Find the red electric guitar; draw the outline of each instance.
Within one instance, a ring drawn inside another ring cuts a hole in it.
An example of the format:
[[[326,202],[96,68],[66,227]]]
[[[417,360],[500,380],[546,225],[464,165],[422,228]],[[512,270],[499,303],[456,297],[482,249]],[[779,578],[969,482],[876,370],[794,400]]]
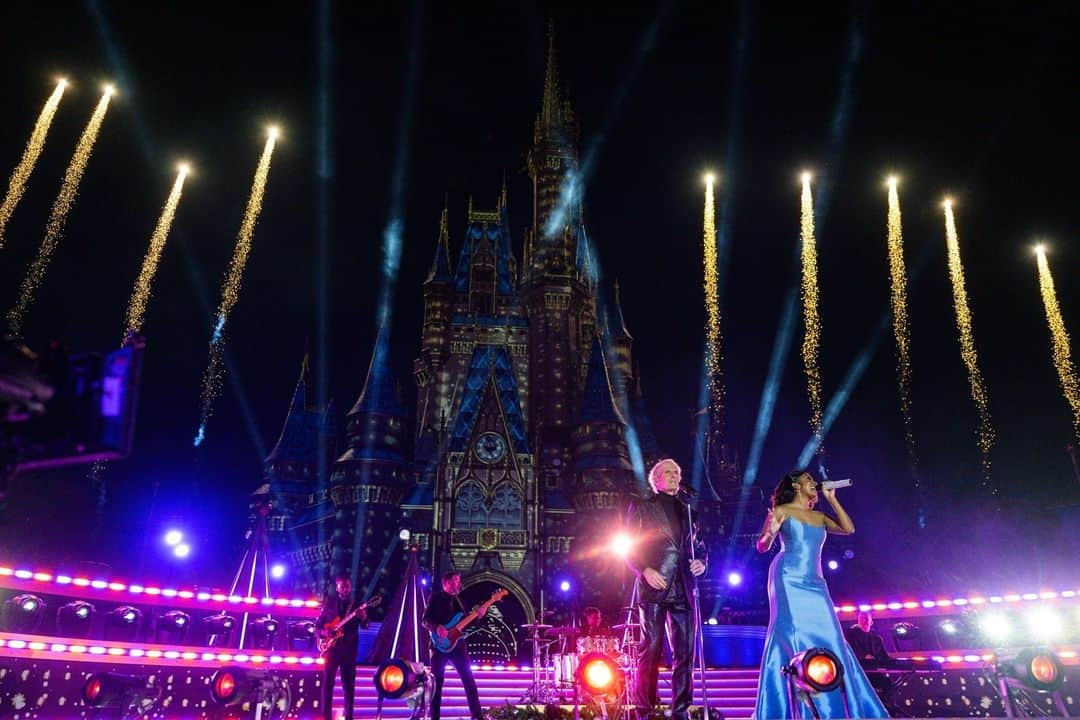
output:
[[[343,636],[343,627],[364,610],[378,606],[381,602],[381,595],[375,595],[352,610],[343,618],[334,618],[324,626],[326,632],[325,636],[318,638],[317,645],[321,655],[326,655]]]

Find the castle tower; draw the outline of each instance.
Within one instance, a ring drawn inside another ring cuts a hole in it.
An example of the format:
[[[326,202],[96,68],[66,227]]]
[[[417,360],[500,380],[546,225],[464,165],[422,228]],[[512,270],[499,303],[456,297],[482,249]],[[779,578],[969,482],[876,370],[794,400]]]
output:
[[[330,481],[330,495],[335,511],[331,564],[332,572],[348,572],[358,593],[366,595],[376,592],[388,594],[396,585],[391,554],[399,549],[396,541],[403,514],[400,507],[407,497],[412,486],[406,455],[408,434],[405,425],[406,415],[390,356],[388,333],[383,327],[377,335],[366,379],[359,398],[346,417],[346,450],[335,462]]]
[[[334,433],[331,410],[322,411],[308,400],[308,389],[311,385],[309,361],[305,355],[289,409],[277,442],[264,461],[263,484],[255,494],[269,493],[273,507],[267,519],[271,556],[275,562],[284,562],[288,567],[286,581],[295,593],[321,594],[327,584],[326,572],[330,558],[331,524],[318,520],[330,513],[329,498],[325,488],[320,488],[317,478],[320,452],[330,456],[334,451]]]

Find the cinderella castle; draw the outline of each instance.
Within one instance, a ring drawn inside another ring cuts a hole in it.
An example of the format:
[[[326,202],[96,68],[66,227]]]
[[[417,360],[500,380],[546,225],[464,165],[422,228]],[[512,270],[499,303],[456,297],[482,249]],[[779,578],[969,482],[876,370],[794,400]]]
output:
[[[423,321],[411,375],[416,389],[416,408],[409,408],[385,332],[378,332],[361,394],[345,417],[344,438],[337,435],[334,409],[314,406],[306,360],[279,440],[265,462],[263,485],[255,495],[270,500],[269,531],[272,555],[289,563],[296,590],[320,595],[336,572],[349,572],[359,592],[391,594],[401,577],[408,545],[418,546],[423,565],[434,578],[451,567],[462,572],[467,597],[481,600],[495,586],[510,590],[503,614],[520,622],[534,622],[542,605],[559,606],[562,580],[572,583],[576,604],[624,605],[625,568],[607,546],[631,495],[644,491],[646,469],[659,457],[633,356],[633,339],[622,316],[617,283],[610,290],[611,302],[599,282],[595,252],[589,242],[580,197],[573,197],[579,160],[577,120],[560,86],[552,33],[549,42],[543,94],[526,163],[532,184],[532,218],[518,256],[513,245],[505,183],[495,206],[482,209],[469,200],[462,234],[453,233],[447,209],[442,211],[430,271],[423,283]]]

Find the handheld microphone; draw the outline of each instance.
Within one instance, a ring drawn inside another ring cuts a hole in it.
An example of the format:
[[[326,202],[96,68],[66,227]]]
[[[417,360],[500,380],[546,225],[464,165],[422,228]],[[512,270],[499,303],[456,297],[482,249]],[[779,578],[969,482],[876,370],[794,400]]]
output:
[[[823,481],[820,487],[824,490],[829,490],[852,486],[853,483],[851,479],[842,479],[838,480],[833,480]]]
[[[689,497],[694,497],[698,494],[696,490],[689,486],[684,485],[680,485],[677,494],[682,495]]]

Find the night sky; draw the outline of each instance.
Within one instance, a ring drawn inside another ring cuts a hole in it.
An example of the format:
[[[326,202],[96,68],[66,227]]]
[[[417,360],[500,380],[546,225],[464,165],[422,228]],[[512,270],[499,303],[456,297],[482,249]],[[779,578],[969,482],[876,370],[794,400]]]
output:
[[[828,195],[818,219],[824,397],[831,398],[860,352],[874,353],[826,441],[830,474],[857,482],[844,496],[860,532],[846,544],[857,556],[833,582],[837,594],[922,588],[1022,590],[1069,581],[1080,514],[1066,443],[1076,438],[1054,368],[1031,244],[1045,237],[1067,328],[1080,334],[1080,213],[1074,195],[1080,137],[1075,130],[1075,14],[1065,4],[921,3],[680,3],[623,5],[617,13],[582,3],[331,4],[328,381],[341,420],[361,389],[374,335],[384,229],[392,216],[395,168],[400,167],[404,244],[394,301],[393,354],[411,401],[411,363],[419,348],[420,285],[431,263],[444,194],[449,196],[452,253],[459,249],[469,193],[479,209],[493,209],[505,170],[516,255],[532,210],[524,161],[541,96],[548,17],[556,23],[560,72],[582,127],[582,152],[597,152],[586,190],[586,222],[607,282],[620,279],[624,312],[660,444],[689,467],[691,416],[697,399],[705,321],[701,277],[702,171],[720,173],[717,202],[728,236],[722,302],[728,445],[741,462],[747,457],[784,301],[798,280],[799,170],[811,168]],[[108,468],[105,520],[95,535],[94,494],[84,470],[20,476],[0,514],[0,556],[102,560],[124,573],[226,583],[239,563],[248,494],[260,483],[262,458],[278,436],[305,351],[318,352],[317,2],[240,12],[221,3],[7,5],[0,16],[0,59],[7,95],[0,131],[0,175],[12,169],[58,72],[72,80],[0,256],[0,300],[7,309],[32,258],[70,153],[107,79],[119,85],[58,251],[24,325],[31,348],[56,337],[75,351],[110,349],[118,342],[128,295],[179,158],[194,163],[157,279],[145,328],[148,344],[135,451]],[[228,323],[229,374],[202,448],[192,448],[213,312],[268,122],[283,126],[240,300]],[[891,329],[870,344],[888,306],[884,176],[901,175],[912,338],[914,431],[930,503],[927,527],[919,531],[900,418]],[[981,486],[976,419],[957,342],[939,202],[953,194],[979,353],[997,435],[993,475],[1002,488],[1001,512],[994,513]],[[808,407],[800,357],[801,320],[785,368],[757,479],[767,490],[794,465],[808,437]],[[179,568],[159,551],[158,534],[175,521],[197,538],[191,562]]]

